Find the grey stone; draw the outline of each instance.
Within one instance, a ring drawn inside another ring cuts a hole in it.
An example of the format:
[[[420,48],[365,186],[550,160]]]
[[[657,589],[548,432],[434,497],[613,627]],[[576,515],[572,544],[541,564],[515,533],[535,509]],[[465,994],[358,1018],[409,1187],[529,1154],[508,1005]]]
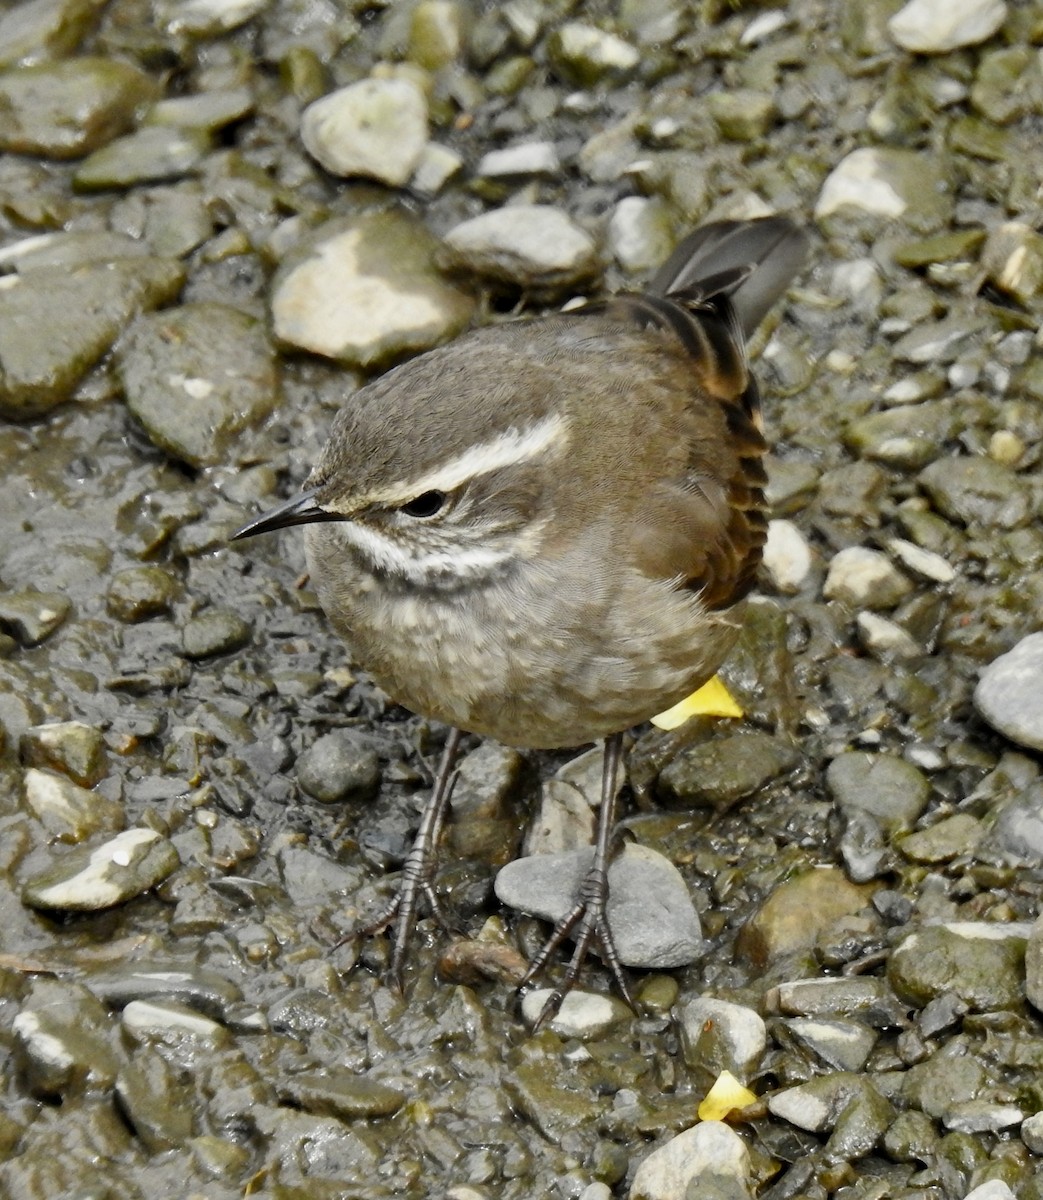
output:
[[[665,857],[643,846],[628,844],[613,860],[609,869],[608,919],[623,965],[660,969],[685,965],[695,960],[702,951],[702,935],[697,915],[680,873]],[[504,867],[497,876],[495,887],[497,899],[511,907],[555,922],[575,904],[577,888],[594,855],[592,848],[555,854],[540,854],[518,859]]]
[[[29,66],[46,60],[67,58],[74,51],[95,20],[99,6],[97,0],[25,0],[20,4],[6,12],[0,20],[0,68],[15,66]]]
[[[404,1090],[335,1066],[327,1066],[321,1071],[308,1071],[292,1075],[281,1082],[278,1089],[281,1101],[291,1103],[307,1112],[322,1116],[331,1116],[347,1122],[392,1116],[408,1099]]]
[[[254,109],[254,100],[251,90],[245,87],[235,87],[225,90],[210,90],[196,94],[166,98],[159,101],[148,111],[147,125],[168,125],[183,129],[198,129],[210,132],[216,131],[249,115]]]
[[[252,627],[237,613],[227,609],[216,608],[205,610],[188,621],[182,631],[182,653],[191,660],[199,660],[233,652],[248,644],[252,636]]]
[[[165,613],[169,610],[179,590],[177,582],[170,572],[162,568],[153,566],[141,566],[126,569],[115,574],[110,583],[106,597],[106,606],[109,613],[120,620],[132,623]]]
[[[552,291],[562,289],[592,276],[597,268],[596,249],[592,238],[565,213],[551,206],[519,204],[490,211],[458,224],[446,234],[444,245],[447,263],[455,269],[474,273],[509,284]]]
[[[767,1046],[766,1026],[760,1015],[746,1006],[703,995],[683,1002],[678,1013],[683,1054],[687,1065],[718,1074],[727,1069],[741,1081],[749,1080],[759,1067]]]
[[[200,165],[210,148],[210,139],[205,130],[158,126],[150,126],[116,139],[94,152],[81,163],[73,177],[74,186],[79,192],[132,187],[136,185],[180,179]]]
[[[304,848],[291,846],[280,848],[278,854],[278,865],[283,885],[292,902],[302,908],[323,905],[342,906],[345,898],[356,894],[365,881],[364,871],[356,866],[343,866],[335,861]]]
[[[171,34],[205,38],[215,37],[239,27],[252,19],[269,6],[271,0],[159,0],[156,6],[158,19]]]
[[[275,333],[281,342],[355,366],[370,369],[406,355],[429,349],[459,333],[467,324],[474,308],[473,298],[441,277],[432,262],[436,241],[417,220],[398,210],[372,212],[323,224],[289,255],[274,279],[271,304]]]
[[[956,813],[937,822],[927,828],[910,834],[900,839],[898,845],[903,855],[913,861],[923,863],[945,862],[962,855],[972,854],[985,835],[985,828],[979,820],[968,813]]]
[[[807,1083],[778,1091],[768,1097],[768,1107],[772,1114],[806,1131],[820,1133],[833,1131],[845,1113],[855,1107],[856,1111],[868,1101],[872,1101],[874,1107],[891,1109],[869,1078],[852,1072],[838,1072],[816,1078]],[[875,1136],[882,1138],[888,1120]]]
[[[1007,467],[984,457],[957,456],[936,459],[919,473],[919,480],[937,510],[944,516],[971,526],[1008,529],[1017,527],[1026,520],[1030,512],[1029,497],[1022,478]]]
[[[475,172],[478,176],[492,179],[525,176],[555,176],[561,171],[561,165],[554,142],[535,141],[517,144],[485,154],[479,162]]]
[[[1043,633],[1034,633],[1022,639],[1010,651],[996,659],[985,669],[974,691],[974,704],[981,716],[996,730],[1016,743],[1035,750],[1043,750]]]
[[[380,776],[380,765],[378,756],[362,735],[350,729],[332,731],[317,739],[297,760],[297,779],[302,790],[323,803],[333,803],[349,797],[357,798],[371,795],[376,790]]]
[[[1043,1112],[1037,1112],[1025,1118],[1021,1126],[1020,1135],[1027,1148],[1034,1154],[1038,1156],[1043,1156]]]
[[[927,1060],[910,1066],[902,1081],[902,1096],[906,1101],[934,1119],[941,1119],[953,1105],[974,1101],[987,1086],[987,1075],[983,1065],[959,1043],[951,1043],[945,1052],[936,1054]]]
[[[150,439],[164,451],[196,468],[226,461],[237,437],[246,429],[257,425],[274,410],[278,399],[278,385],[272,346],[262,323],[227,305],[205,301],[183,305],[160,315],[138,317],[119,347],[118,364],[129,411],[142,423]]]
[[[22,901],[31,907],[44,910],[91,912],[112,907],[146,892],[171,874],[180,864],[178,853],[169,840],[152,830],[138,827],[126,830],[98,846],[77,848],[28,880],[22,890]]]
[[[308,152],[330,173],[344,177],[361,176],[375,179],[394,187],[406,184],[419,162],[428,138],[428,118],[426,97],[413,81],[398,79],[366,79],[338,90],[316,101],[305,110],[301,122],[301,137]]]
[[[122,1008],[133,1001],[170,1001],[180,1003],[216,1020],[223,1021],[242,1004],[243,992],[238,985],[216,971],[195,967],[188,968],[175,961],[166,962],[151,960],[147,967],[132,964],[92,971],[84,981],[92,993],[107,1004]]]
[[[837,1020],[829,1021],[806,1018],[793,1018],[786,1023],[788,1030],[807,1048],[820,1058],[823,1062],[837,1070],[857,1072],[864,1068],[878,1037],[874,1030],[858,1022]]]
[[[1013,1105],[996,1103],[983,1100],[974,1100],[963,1103],[952,1104],[942,1115],[942,1123],[948,1129],[966,1133],[998,1132],[1016,1125],[1020,1125],[1025,1115],[1021,1109]]]
[[[749,731],[711,740],[684,750],[674,758],[662,772],[659,779],[660,790],[674,802],[726,807],[755,792],[768,783],[792,770],[800,762],[800,752],[786,741],[757,731]]]
[[[911,828],[925,810],[931,789],[928,780],[915,766],[891,755],[859,752],[848,752],[838,756],[830,764],[826,773],[826,782],[839,808],[844,812],[859,811],[869,812],[890,833]]]
[[[895,607],[913,590],[909,580],[897,570],[885,555],[864,547],[854,546],[839,551],[831,560],[822,592],[827,599],[838,600],[853,608],[888,609]]]
[[[923,649],[909,633],[897,623],[870,611],[864,611],[859,613],[856,619],[856,626],[861,644],[865,649],[884,662],[897,661],[918,657],[924,653]]]
[[[562,765],[541,787],[539,809],[526,834],[523,845],[523,854],[532,855],[574,851],[589,846],[594,838],[596,809],[599,804],[604,758],[603,748],[597,747],[582,754]]]

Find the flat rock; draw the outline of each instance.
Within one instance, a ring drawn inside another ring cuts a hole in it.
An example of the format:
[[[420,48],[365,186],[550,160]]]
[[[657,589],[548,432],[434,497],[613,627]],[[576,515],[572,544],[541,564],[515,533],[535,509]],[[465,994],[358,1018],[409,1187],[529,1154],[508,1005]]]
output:
[[[1043,633],[1034,633],[1022,639],[1010,651],[996,659],[985,669],[974,691],[974,704],[984,720],[1001,734],[1020,745],[1036,750],[1043,749]]]
[[[836,166],[825,181],[816,204],[815,215],[820,219],[849,208],[879,217],[906,222],[916,228],[935,228],[947,218],[952,205],[942,168],[915,151],[888,147],[864,147],[853,151]]]
[[[65,621],[71,608],[68,598],[59,593],[37,591],[33,589],[0,593],[0,629],[11,633],[20,645],[27,647],[39,645],[54,633]]]
[[[890,561],[886,555],[865,547],[854,546],[839,550],[830,563],[823,590],[826,599],[837,600],[853,608],[892,609],[913,590],[911,583]]]
[[[51,768],[63,774],[84,787],[91,787],[103,778],[108,768],[103,735],[99,730],[82,722],[70,721],[33,726],[22,734],[19,746],[21,761],[28,766]]]
[[[184,282],[184,267],[172,259],[135,256],[70,268],[56,265],[7,278],[0,294],[0,415],[19,421],[39,416],[68,399],[77,383],[99,360],[134,315],[173,300]]]
[[[48,60],[66,58],[75,50],[103,7],[103,0],[24,0],[0,17],[0,69],[16,66],[28,66]]]
[[[972,1011],[1017,1010],[1022,1003],[1025,953],[1028,927],[1021,925],[999,925],[982,922],[956,922],[945,925],[931,925],[909,935],[893,950],[888,965],[888,979],[899,997],[920,1007],[943,993],[952,992],[965,1002]]]
[[[197,468],[227,461],[234,439],[246,428],[256,426],[275,409],[278,399],[278,385],[273,351],[264,324],[232,307],[216,302],[189,303],[159,314],[138,317],[121,343],[117,360],[128,409],[144,427],[150,439],[170,455]]]
[[[637,844],[628,844],[613,860],[609,869],[608,919],[623,965],[664,970],[693,962],[702,951],[702,935],[698,917],[680,873],[663,855]],[[534,855],[512,861],[499,872],[494,886],[498,899],[509,906],[553,922],[563,916],[575,902],[578,887],[593,858],[593,848],[558,853]]]
[[[0,74],[0,111],[5,114],[0,126],[0,151],[58,159],[78,158],[89,153],[130,128],[139,112],[155,98],[157,85],[147,74],[115,58],[77,57],[53,63],[48,62]]]
[[[125,816],[121,805],[91,790],[81,787],[64,776],[45,770],[30,768],[24,774],[24,789],[26,807],[40,821],[48,835],[56,840],[77,843],[97,833],[118,831],[125,825]]]
[[[22,901],[31,907],[44,910],[90,912],[112,907],[147,891],[171,874],[180,864],[178,853],[169,840],[153,830],[139,827],[127,830],[99,846],[78,848],[29,880],[22,889]]]
[[[704,995],[685,1001],[680,1007],[678,1014],[684,1059],[689,1066],[717,1075],[726,1070],[741,1080],[748,1080],[756,1071],[766,1050],[767,1036],[765,1022],[757,1012],[743,1005]]]
[[[447,264],[456,270],[478,274],[510,285],[554,291],[591,277],[597,269],[597,254],[593,239],[564,212],[551,206],[518,204],[496,209],[465,221],[450,230],[443,241]]]

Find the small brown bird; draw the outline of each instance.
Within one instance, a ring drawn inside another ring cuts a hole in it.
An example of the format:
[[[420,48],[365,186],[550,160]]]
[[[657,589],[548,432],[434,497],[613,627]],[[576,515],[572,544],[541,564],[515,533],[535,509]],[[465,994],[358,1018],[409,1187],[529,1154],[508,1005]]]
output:
[[[786,217],[707,224],[685,238],[643,294],[623,294],[564,313],[483,328],[397,367],[352,395],[335,419],[328,443],[302,494],[244,526],[236,538],[305,523],[308,564],[322,606],[347,645],[350,659],[402,705],[453,727],[397,895],[367,932],[383,929],[397,916],[391,974],[399,977],[421,894],[438,911],[432,883],[437,840],[446,811],[461,729],[519,747],[561,748],[607,738],[596,851],[573,910],[561,920],[522,981],[527,984],[573,928],[577,949],[540,1022],[555,1013],[595,938],[624,996],[632,1003],[605,914],[610,836],[624,732],[683,699],[713,675],[735,641],[766,536],[764,450],[757,389],[748,369],[745,342],[800,268],[808,249],[805,235]]]

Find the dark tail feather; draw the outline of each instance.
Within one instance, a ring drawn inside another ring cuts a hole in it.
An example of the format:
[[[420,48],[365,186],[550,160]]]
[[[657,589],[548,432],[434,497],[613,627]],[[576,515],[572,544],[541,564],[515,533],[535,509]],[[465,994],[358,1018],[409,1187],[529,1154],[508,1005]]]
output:
[[[673,298],[688,304],[697,304],[718,295],[727,295],[745,339],[749,338],[802,266],[808,251],[808,237],[787,217],[774,216],[747,221],[722,221],[700,227],[683,240],[656,274],[648,288],[650,294]]]

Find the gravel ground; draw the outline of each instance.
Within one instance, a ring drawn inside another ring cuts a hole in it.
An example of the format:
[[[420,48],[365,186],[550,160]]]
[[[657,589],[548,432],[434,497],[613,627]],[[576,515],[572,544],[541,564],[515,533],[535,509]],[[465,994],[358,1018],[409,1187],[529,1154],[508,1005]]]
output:
[[[178,1197],[722,1200],[1036,1200],[1043,1195],[1043,777],[1043,256],[1041,176],[1043,10],[1038,3],[963,0],[764,6],[678,0],[332,3],[297,0],[34,0],[0,7],[0,863],[0,1196],[174,1199]],[[645,280],[683,232],[703,219],[790,212],[812,231],[811,262],[755,345],[771,444],[772,537],[742,642],[723,671],[747,717],[635,733],[626,806],[627,863],[669,860],[685,884],[667,905],[695,946],[685,967],[634,970],[640,1015],[620,1004],[595,959],[558,1020],[537,1036],[510,983],[547,928],[495,898],[496,872],[521,852],[577,849],[589,832],[590,757],[519,755],[470,739],[438,884],[461,929],[450,938],[423,919],[402,997],[380,982],[387,943],[348,936],[379,904],[407,846],[446,730],[412,718],[351,669],[308,589],[297,533],[230,546],[231,531],[301,485],[338,408],[368,376],[467,327]]]

